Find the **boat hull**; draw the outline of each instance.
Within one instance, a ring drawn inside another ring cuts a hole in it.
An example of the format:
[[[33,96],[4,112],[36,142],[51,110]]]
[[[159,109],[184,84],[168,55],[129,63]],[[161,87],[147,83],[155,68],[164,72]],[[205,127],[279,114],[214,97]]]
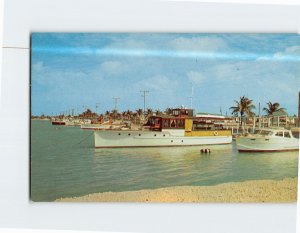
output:
[[[287,151],[294,151],[299,150],[299,140],[295,138],[274,138],[270,137],[260,138],[245,137],[241,136],[236,139],[237,147],[238,151],[243,152],[266,152]]]
[[[167,131],[162,132],[158,131],[134,131],[112,130],[102,130],[98,131],[94,131],[95,141],[95,148],[116,148],[139,147],[159,147],[182,146],[192,146],[203,145],[224,144],[228,144],[232,142],[232,136],[194,136],[189,136],[181,135],[178,132],[174,135]]]
[[[82,124],[81,127],[81,129],[86,130],[101,130],[108,129],[112,126],[110,125],[94,124]]]
[[[52,121],[52,125],[65,125],[67,124],[63,121]]]

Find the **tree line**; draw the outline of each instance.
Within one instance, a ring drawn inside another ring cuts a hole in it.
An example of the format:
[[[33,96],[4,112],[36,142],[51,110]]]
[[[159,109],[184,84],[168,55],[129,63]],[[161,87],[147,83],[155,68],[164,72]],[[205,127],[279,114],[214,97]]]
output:
[[[232,110],[232,114],[235,116],[240,116],[240,122],[242,125],[242,120],[244,116],[252,117],[256,115],[253,111],[256,108],[254,104],[253,105],[253,100],[250,99],[244,96],[241,96],[239,100],[234,100],[235,104],[234,106],[230,107],[230,110]],[[285,108],[281,108],[279,103],[278,102],[272,103],[270,100],[267,104],[267,106],[263,108],[263,111],[265,111],[267,115],[267,116],[271,116],[275,113],[277,112],[284,111],[285,113]]]
[[[174,108],[167,107],[163,112],[159,109],[155,110],[148,108],[145,112],[140,108],[134,111],[128,110],[121,112],[115,109],[111,111],[107,111],[101,114],[98,114],[89,109],[78,115],[78,117],[85,118],[99,118],[101,119],[108,118],[130,120],[142,119],[141,118],[147,116],[155,115],[160,115],[164,114],[167,115],[171,115]],[[234,106],[230,107],[231,112],[233,116],[240,117],[241,121],[245,117],[252,117],[257,115],[253,112],[256,108],[252,100],[245,96],[241,96],[239,100],[234,100]],[[285,108],[282,108],[278,102],[272,103],[270,100],[263,109],[267,116],[271,116],[275,113],[281,111],[285,111]]]

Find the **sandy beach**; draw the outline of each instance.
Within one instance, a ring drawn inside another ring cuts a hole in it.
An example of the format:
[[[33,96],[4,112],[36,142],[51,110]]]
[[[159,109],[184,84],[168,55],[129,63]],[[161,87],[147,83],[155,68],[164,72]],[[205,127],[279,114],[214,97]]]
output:
[[[295,202],[297,199],[297,178],[287,178],[282,180],[258,180],[239,182],[226,183],[213,186],[182,186],[154,189],[148,189],[135,191],[117,192],[112,192],[96,193],[78,197],[64,198],[58,199],[55,201],[64,202],[231,202],[242,203],[257,202]]]

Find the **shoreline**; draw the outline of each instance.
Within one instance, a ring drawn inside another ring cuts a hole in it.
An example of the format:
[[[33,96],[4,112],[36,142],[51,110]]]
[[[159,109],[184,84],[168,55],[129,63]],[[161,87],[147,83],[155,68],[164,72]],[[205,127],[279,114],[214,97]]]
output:
[[[239,182],[233,182],[220,184],[212,186],[177,186],[164,188],[150,189],[146,189],[134,191],[112,192],[94,193],[78,197],[58,198],[55,202],[142,202],[163,203],[161,202],[169,203],[173,202],[200,203],[206,202],[211,203],[215,202],[234,203],[251,203],[271,202],[275,203],[292,202],[297,202],[297,187],[298,177],[293,178],[285,178],[281,180],[254,180]]]

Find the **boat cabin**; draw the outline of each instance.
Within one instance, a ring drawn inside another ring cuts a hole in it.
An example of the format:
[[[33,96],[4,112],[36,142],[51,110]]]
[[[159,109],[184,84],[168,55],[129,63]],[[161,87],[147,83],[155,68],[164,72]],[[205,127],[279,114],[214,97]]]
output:
[[[175,117],[193,117],[193,109],[177,108],[176,109],[172,109],[172,113],[171,115]]]
[[[289,130],[279,129],[275,130],[269,129],[259,129],[255,131],[254,134],[264,136],[283,137],[286,138],[293,138],[292,132]]]
[[[189,115],[193,113],[188,111],[186,112],[182,111],[177,113],[175,109],[175,114],[179,114],[176,116],[153,116],[149,117],[148,121],[144,126],[145,128],[149,128],[150,130],[159,131],[163,130],[164,129],[182,129],[189,132],[193,131],[208,130],[222,130],[224,122],[221,122],[219,119],[217,120],[205,117],[189,117]]]
[[[152,130],[157,130],[161,131],[163,129],[184,129],[185,127],[185,118],[181,117],[165,116],[152,116],[150,117],[149,117],[148,121],[144,126]]]

